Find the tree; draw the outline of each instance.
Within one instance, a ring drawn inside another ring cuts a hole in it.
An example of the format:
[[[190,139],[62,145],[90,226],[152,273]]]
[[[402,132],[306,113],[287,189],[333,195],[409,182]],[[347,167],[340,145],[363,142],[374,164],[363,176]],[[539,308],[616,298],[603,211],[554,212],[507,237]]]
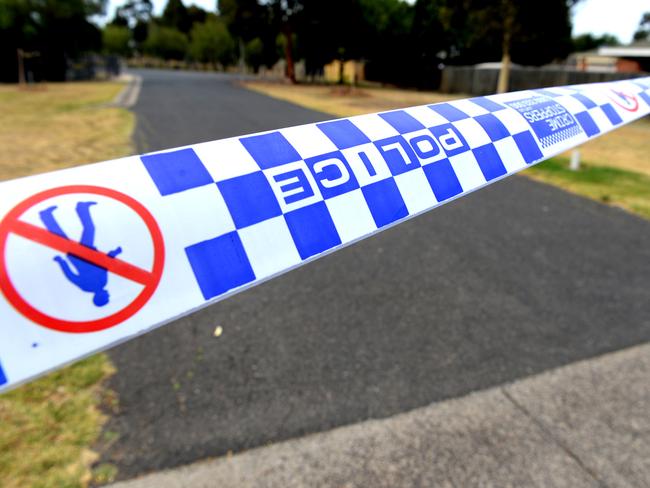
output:
[[[33,65],[39,77],[51,80],[61,80],[65,78],[68,60],[78,58],[82,53],[101,48],[101,31],[88,20],[92,16],[101,14],[105,11],[106,0],[68,0],[64,2],[53,0],[2,0],[0,4],[0,81],[17,81],[17,48],[39,54],[32,59],[37,60],[39,66]]]
[[[218,10],[226,25],[233,36],[247,42],[259,36],[268,22],[268,10],[264,7],[256,0],[218,0]]]
[[[105,26],[102,32],[102,42],[104,51],[109,54],[113,54],[121,56],[129,56],[131,53],[131,48],[130,44],[131,38],[131,32],[128,27],[118,25],[110,24]]]
[[[281,22],[275,16],[278,12],[272,2],[261,3],[256,0],[218,0],[218,7],[219,15],[224,21],[235,42],[238,46],[239,57],[242,63],[249,57],[245,47],[254,39],[259,38],[262,43],[261,65],[271,66],[276,63],[279,58],[276,46],[276,39],[282,28]]]
[[[620,42],[616,36],[609,34],[604,34],[600,36],[595,36],[590,33],[585,34],[573,38],[572,43],[574,52],[583,52],[595,50],[602,46],[616,46],[620,45]]]
[[[166,59],[181,60],[185,58],[188,47],[188,41],[186,35],[174,28],[152,24],[149,29],[149,34],[143,46],[144,50],[148,54]]]
[[[216,64],[220,64],[225,67],[234,61],[235,44],[223,22],[215,16],[207,19],[204,23],[195,23],[190,34],[191,40],[189,50],[191,57],[198,61]]]
[[[151,0],[127,0],[124,4],[116,9],[116,18],[121,18],[126,20],[128,26],[133,28],[137,23],[142,22],[146,23],[150,21],[152,16],[153,6]]]
[[[264,63],[264,46],[262,40],[258,37],[248,42],[245,47],[246,63],[253,68],[254,72],[257,73],[259,69]]]
[[[634,34],[633,39],[635,41],[641,41],[650,40],[650,12],[645,12],[640,21],[639,26],[637,30]]]
[[[187,16],[189,25],[192,26],[196,23],[204,23],[208,17],[208,12],[201,8],[195,5],[190,5],[187,9]]]
[[[368,27],[369,23],[364,22],[363,8],[361,0],[309,0],[298,6],[294,6],[292,11],[285,11],[276,7],[279,11],[278,16],[284,16],[280,25],[288,25],[289,29],[297,33],[298,53],[305,58],[308,73],[313,74],[321,70],[324,65],[335,59],[345,62],[347,60],[360,58],[364,53],[363,46],[368,46],[377,41],[377,36],[371,36]],[[373,2],[369,1],[365,4],[372,8]],[[381,7],[377,7],[373,12],[381,12]]]
[[[368,77],[388,82],[413,86],[427,83],[438,62],[422,59],[430,55],[433,57],[440,48],[435,38],[439,31],[435,31],[429,23],[433,20],[428,14],[435,15],[433,2],[418,2],[413,6],[397,0],[360,0],[358,8],[347,24],[347,33],[341,40],[347,44],[350,52],[348,59],[366,59],[366,73]],[[433,7],[431,12],[425,11]]]
[[[181,0],[168,0],[162,14],[161,21],[162,25],[177,29],[183,33],[188,33],[191,28],[191,21],[189,17],[187,9]]]

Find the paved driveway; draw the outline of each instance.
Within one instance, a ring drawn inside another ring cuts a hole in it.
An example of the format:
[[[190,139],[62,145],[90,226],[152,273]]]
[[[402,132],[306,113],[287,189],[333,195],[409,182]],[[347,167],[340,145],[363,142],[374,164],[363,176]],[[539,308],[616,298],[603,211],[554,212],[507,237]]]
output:
[[[122,478],[364,420],[384,417],[638,343],[650,340],[650,223],[623,212],[520,177],[513,177],[452,203],[110,351],[118,372],[109,383],[119,396],[119,409],[105,429],[120,436],[104,453],[101,461],[115,463]],[[241,88],[225,75],[143,70],[142,94],[134,109],[139,119],[135,137],[140,150],[152,150],[319,120],[327,117]],[[223,336],[213,337],[215,326],[223,326]]]

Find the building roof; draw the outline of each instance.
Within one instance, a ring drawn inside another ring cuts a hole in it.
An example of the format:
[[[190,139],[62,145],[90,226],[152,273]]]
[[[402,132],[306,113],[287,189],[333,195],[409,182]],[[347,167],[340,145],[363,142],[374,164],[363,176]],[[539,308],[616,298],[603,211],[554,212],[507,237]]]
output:
[[[610,56],[630,58],[650,58],[650,42],[638,42],[627,46],[603,46],[598,49],[598,54],[605,56]]]

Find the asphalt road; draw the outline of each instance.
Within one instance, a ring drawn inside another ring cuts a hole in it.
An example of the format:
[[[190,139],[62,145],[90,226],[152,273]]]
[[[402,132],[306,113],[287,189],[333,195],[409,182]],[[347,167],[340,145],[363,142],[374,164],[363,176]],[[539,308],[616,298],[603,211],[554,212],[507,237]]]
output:
[[[650,223],[623,212],[520,177],[512,177],[253,289],[112,350],[110,354],[118,371],[108,385],[118,393],[119,406],[108,422],[101,461],[117,465],[120,479],[372,418],[381,418],[607,352],[650,340]],[[141,96],[134,108],[138,118],[136,140],[140,150],[153,150],[288,125],[317,121],[326,116],[238,88],[227,76],[178,72],[144,71]],[[217,324],[225,330],[220,338],[212,335]]]

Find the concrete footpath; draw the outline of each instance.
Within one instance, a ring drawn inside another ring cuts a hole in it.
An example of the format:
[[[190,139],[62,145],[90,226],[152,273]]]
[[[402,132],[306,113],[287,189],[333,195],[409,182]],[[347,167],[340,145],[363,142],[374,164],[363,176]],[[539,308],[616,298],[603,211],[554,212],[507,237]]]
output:
[[[321,433],[258,448],[232,456],[209,460],[115,484],[113,488],[246,487],[475,487],[650,487],[650,343],[566,366],[512,383],[435,404],[381,420],[371,420]]]

